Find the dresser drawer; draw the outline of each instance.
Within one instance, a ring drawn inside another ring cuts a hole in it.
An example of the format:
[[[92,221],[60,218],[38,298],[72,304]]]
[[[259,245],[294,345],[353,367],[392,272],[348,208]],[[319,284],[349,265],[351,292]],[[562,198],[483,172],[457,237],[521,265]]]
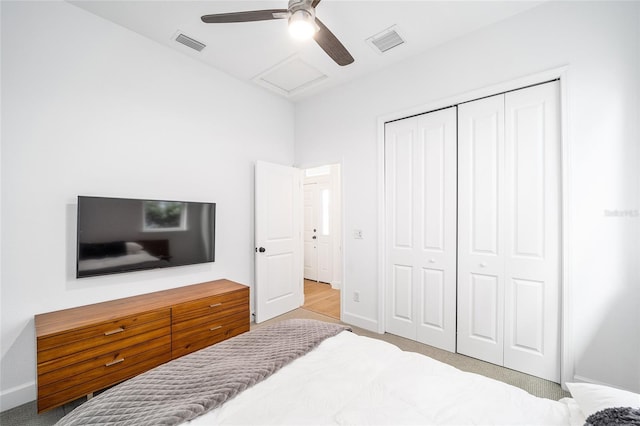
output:
[[[96,390],[105,388],[123,381],[171,360],[171,344],[167,343],[140,353],[113,358],[114,354],[110,354],[100,360],[101,364],[78,374],[72,375],[75,371],[68,369],[64,372],[68,377],[42,385],[38,384],[38,411],[47,410],[74,400],[91,393]],[[87,365],[79,365],[78,369],[83,369]]]
[[[168,361],[171,348],[170,335],[163,337],[117,351],[108,353],[73,365],[64,370],[55,370],[38,375],[38,382],[39,390],[43,393],[54,393],[63,389],[80,386],[84,383],[102,378],[109,382],[114,383],[122,380],[122,372],[129,369],[137,364],[150,360],[155,360],[156,365]]]
[[[179,323],[206,316],[213,314],[227,315],[236,311],[238,306],[242,306],[246,304],[246,309],[248,309],[249,297],[249,292],[248,287],[244,289],[223,294],[201,298],[196,300],[178,304],[172,307],[172,325],[176,326]]]
[[[74,341],[44,350],[41,347],[40,340],[38,340],[38,364],[44,364],[51,361],[70,356],[83,356],[88,357],[90,353],[95,356],[106,353],[104,347],[115,349],[129,346],[137,340],[142,341],[158,336],[157,331],[154,336],[154,331],[159,330],[158,332],[164,334],[168,334],[171,321],[170,310],[165,310],[161,318],[154,321],[142,323],[137,323],[132,327],[106,328],[106,333],[103,327],[92,327],[91,334],[84,330],[79,330],[79,334],[86,336],[90,335],[91,337],[80,340]]]
[[[117,342],[117,344],[93,348],[62,358],[53,360],[39,365],[38,372],[38,385],[43,386],[68,377],[77,375],[94,368],[97,368],[121,358],[127,359],[140,353],[154,349],[159,346],[168,345],[170,353],[171,341],[171,335],[165,330],[158,330],[151,333],[142,335],[143,339],[125,339]]]
[[[215,305],[205,310],[200,310],[201,314],[200,316],[191,318],[180,322],[174,322],[172,325],[172,333],[178,334],[188,329],[191,329],[198,326],[206,326],[213,323],[224,321],[224,318],[232,316],[236,314],[243,313],[248,316],[249,308],[249,303],[248,298],[243,299],[233,300],[222,305]]]
[[[160,311],[122,319],[89,327],[61,335],[37,339],[37,361],[39,365],[55,359],[64,357],[107,345],[118,345],[118,342],[140,336],[140,339],[145,339],[144,335],[153,331],[164,328],[166,334],[170,324],[170,308]],[[75,340],[71,336],[77,336]],[[56,338],[60,338],[59,343]]]
[[[205,325],[201,325],[173,334],[172,353],[172,358],[176,358],[219,342],[248,331],[250,327],[249,311],[248,310],[226,317],[221,320],[212,322]]]

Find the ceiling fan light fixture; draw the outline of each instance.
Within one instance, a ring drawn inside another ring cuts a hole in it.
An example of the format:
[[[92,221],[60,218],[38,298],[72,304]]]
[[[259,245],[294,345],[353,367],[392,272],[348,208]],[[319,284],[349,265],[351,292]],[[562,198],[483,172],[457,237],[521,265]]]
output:
[[[209,24],[222,24],[226,23],[264,21],[287,19],[290,33],[292,37],[303,39],[313,38],[319,47],[339,66],[345,66],[354,62],[354,58],[337,38],[316,15],[316,8],[322,0],[289,0],[287,9],[271,9],[212,14],[200,16],[203,22]]]
[[[291,36],[296,39],[301,40],[306,40],[311,38],[319,30],[315,22],[314,16],[306,10],[301,9],[292,13],[289,19],[288,27]]]

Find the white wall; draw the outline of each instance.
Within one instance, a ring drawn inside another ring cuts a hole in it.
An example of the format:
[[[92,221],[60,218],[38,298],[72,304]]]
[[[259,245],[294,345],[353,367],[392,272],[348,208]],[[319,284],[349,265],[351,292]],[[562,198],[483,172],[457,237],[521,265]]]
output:
[[[35,399],[35,359],[34,314],[221,278],[227,278],[249,285],[253,284],[253,166],[256,159],[286,164],[293,164],[294,108],[289,102],[241,82],[69,4],[68,2],[2,2],[2,153],[1,370],[0,393],[2,410]],[[77,280],[73,268],[75,252],[75,202],[77,194],[217,202],[216,263]]]
[[[342,160],[345,222],[345,240],[344,320],[373,329],[378,327],[378,260],[377,118],[386,115],[565,65],[569,66],[568,92],[569,208],[571,299],[573,328],[569,342],[573,348],[576,379],[605,383],[640,392],[640,249],[638,243],[640,233],[640,180],[638,176],[640,168],[640,78],[640,2],[552,2],[432,50],[418,57],[300,103],[296,106],[296,165],[317,164]],[[355,228],[363,230],[364,240],[354,240],[350,234]],[[605,212],[617,210],[631,215],[626,217],[609,216]],[[360,292],[360,303],[353,302],[352,294]]]

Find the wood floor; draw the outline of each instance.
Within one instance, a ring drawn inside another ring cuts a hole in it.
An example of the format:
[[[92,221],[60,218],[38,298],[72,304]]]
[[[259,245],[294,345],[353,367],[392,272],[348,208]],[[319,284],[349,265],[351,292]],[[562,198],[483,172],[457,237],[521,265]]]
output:
[[[332,289],[330,284],[316,282],[305,279],[304,284],[305,303],[302,308],[340,320],[340,290]]]

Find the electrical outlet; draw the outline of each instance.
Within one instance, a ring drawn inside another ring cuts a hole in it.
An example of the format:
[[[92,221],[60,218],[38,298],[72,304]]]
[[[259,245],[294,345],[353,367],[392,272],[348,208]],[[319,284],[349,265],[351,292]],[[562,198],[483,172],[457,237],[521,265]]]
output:
[[[354,239],[363,239],[363,231],[360,229],[354,229],[353,234]]]
[[[354,292],[353,294],[353,298],[354,302],[358,302],[360,301],[360,297],[359,292]]]

